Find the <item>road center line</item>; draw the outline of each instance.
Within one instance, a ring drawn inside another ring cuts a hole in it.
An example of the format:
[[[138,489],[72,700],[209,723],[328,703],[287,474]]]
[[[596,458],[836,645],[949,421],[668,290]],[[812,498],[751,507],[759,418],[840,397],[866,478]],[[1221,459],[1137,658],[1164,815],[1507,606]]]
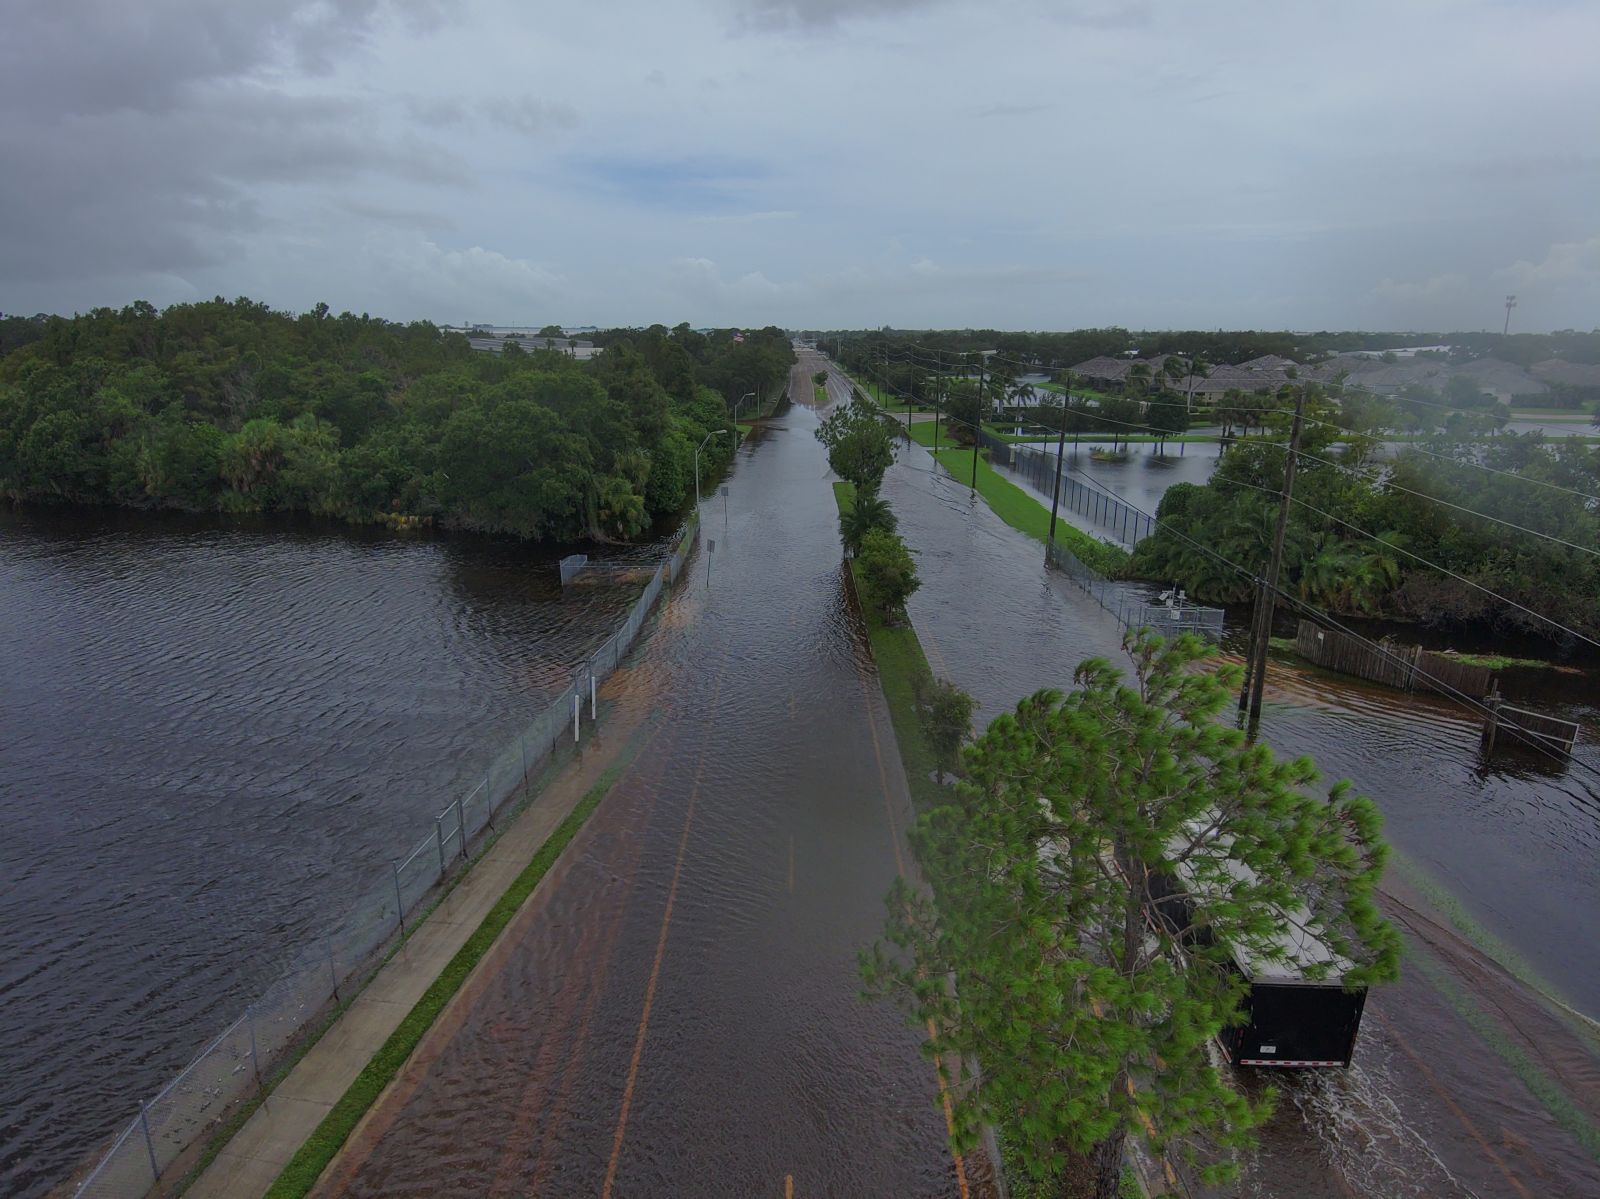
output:
[[[709,728],[702,743],[661,924],[656,951],[646,990],[641,1016],[624,1089],[614,1140],[602,1191],[602,1199],[610,1199],[620,1157],[633,1095],[670,928],[671,919],[704,768],[706,751],[710,738]],[[719,699],[726,667],[719,672],[710,707],[714,712]]]

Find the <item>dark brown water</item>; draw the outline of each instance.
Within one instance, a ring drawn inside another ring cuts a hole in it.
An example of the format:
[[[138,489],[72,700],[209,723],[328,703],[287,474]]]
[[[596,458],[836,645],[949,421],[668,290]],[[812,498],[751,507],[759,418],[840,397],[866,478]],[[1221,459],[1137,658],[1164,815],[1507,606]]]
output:
[[[598,588],[565,602],[550,558],[491,540],[418,539],[110,513],[0,513],[0,1136],[0,1195],[38,1195],[161,1086],[305,946],[335,924],[451,799],[466,791],[510,732],[531,718],[633,599],[632,591]]]
[[[890,723],[842,588],[835,507],[811,412],[796,408],[739,454],[728,505],[708,500],[702,551],[633,663],[607,685],[600,739],[635,736],[644,747],[442,1026],[436,1028],[319,1193],[326,1195],[653,1195],[932,1196],[985,1193],[977,1163],[951,1158],[933,1068],[893,1008],[860,1002],[855,952],[879,931],[889,882],[908,865],[902,838],[908,810]],[[811,394],[805,372],[797,372],[794,394]]]
[[[1354,1068],[1339,1073],[1238,1072],[1234,1080],[1247,1090],[1277,1085],[1283,1096],[1242,1181],[1217,1193],[1260,1197],[1600,1195],[1600,1165],[1572,1127],[1600,1125],[1600,1061],[1582,1020],[1557,1019],[1535,990],[1512,978],[1434,913],[1392,870],[1384,905],[1409,934],[1405,980],[1372,995]],[[1518,755],[1481,759],[1476,723],[1452,706],[1273,661],[1261,736],[1283,753],[1311,753],[1329,778],[1349,776],[1383,808],[1389,837],[1411,862],[1454,892],[1466,914],[1525,958],[1540,983],[1592,1018],[1600,1013],[1600,956],[1591,951],[1600,899],[1600,795],[1590,775]],[[1067,687],[1078,660],[1097,655],[1119,660],[1120,626],[1060,575],[1044,570],[1040,545],[1007,527],[916,447],[890,471],[884,489],[919,560],[923,585],[909,606],[931,663],[980,699],[979,724],[1041,686]],[[1600,725],[1592,677],[1544,674],[1517,679],[1538,708],[1585,722],[1584,760],[1597,762],[1592,730]],[[1555,1082],[1570,1107],[1565,1127],[1473,1025],[1466,1024],[1424,967],[1472,1003],[1500,1042]]]

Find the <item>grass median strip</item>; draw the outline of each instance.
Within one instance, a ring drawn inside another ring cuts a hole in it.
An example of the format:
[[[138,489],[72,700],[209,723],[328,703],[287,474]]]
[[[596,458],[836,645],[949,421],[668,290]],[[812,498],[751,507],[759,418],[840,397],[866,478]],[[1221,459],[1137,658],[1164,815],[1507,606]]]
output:
[[[607,770],[552,833],[419,1000],[287,1164],[267,1192],[267,1199],[298,1199],[308,1193],[359,1122],[406,1061],[447,1004],[620,776],[624,765],[619,764]]]
[[[948,800],[948,790],[933,782],[934,758],[923,732],[916,699],[918,679],[931,676],[930,667],[914,628],[908,623],[894,627],[886,626],[874,613],[863,610],[873,657],[877,665],[881,687],[888,705],[900,755],[915,805],[920,811]],[[840,513],[848,511],[854,503],[854,487],[849,482],[834,482],[833,487]],[[850,565],[854,579],[854,561]]]
[[[980,457],[977,466],[977,491],[1004,522],[1044,544],[1049,539],[1050,512],[1025,491],[1001,476],[984,457]],[[1061,518],[1057,520],[1055,539],[1090,568],[1109,577],[1118,577],[1125,572],[1131,556],[1126,551],[1083,532]],[[970,482],[972,475],[972,451],[968,449],[942,449],[933,453],[936,459],[958,482]]]

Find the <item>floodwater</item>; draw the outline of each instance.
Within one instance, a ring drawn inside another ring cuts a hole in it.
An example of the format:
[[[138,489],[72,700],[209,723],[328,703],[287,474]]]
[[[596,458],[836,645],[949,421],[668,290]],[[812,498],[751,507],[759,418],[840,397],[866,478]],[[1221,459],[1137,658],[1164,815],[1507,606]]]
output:
[[[1153,517],[1166,491],[1176,483],[1203,484],[1208,481],[1219,459],[1220,447],[1214,442],[1186,445],[1193,452],[1179,457],[1176,446],[1169,446],[1169,455],[1157,455],[1154,446],[1130,445],[1126,461],[1094,460],[1088,447],[1062,446],[1062,479],[1074,478],[1099,492],[1116,496]],[[1062,503],[1058,516],[1081,530],[1101,538],[1121,541],[1122,530],[1109,518],[1102,524]],[[995,471],[1048,507],[1052,507],[1052,486],[1038,486],[1026,473],[997,463]],[[1036,448],[1053,459],[1056,446],[1040,444]]]
[[[594,588],[563,601],[553,559],[507,543],[116,513],[0,513],[0,730],[0,1012],[0,1195],[39,1195],[132,1113],[310,943],[336,923],[450,800],[470,789],[482,764],[557,691],[633,600],[632,589]]]
[[[1600,1164],[1581,1138],[1600,1123],[1600,1060],[1592,1020],[1600,1015],[1600,956],[1592,951],[1600,893],[1600,789],[1583,768],[1516,754],[1481,759],[1477,724],[1454,706],[1272,661],[1260,736],[1283,753],[1311,753],[1329,778],[1348,776],[1381,806],[1389,838],[1411,866],[1448,887],[1470,919],[1514,949],[1549,1002],[1478,949],[1410,888],[1407,871],[1390,869],[1383,904],[1407,935],[1405,978],[1371,995],[1353,1069],[1333,1073],[1234,1072],[1237,1085],[1257,1091],[1269,1083],[1281,1091],[1278,1108],[1242,1180],[1217,1193],[1279,1199],[1307,1196],[1530,1196],[1600,1194]],[[883,488],[918,559],[922,584],[909,609],[934,669],[972,692],[980,703],[978,726],[1041,686],[1070,687],[1073,667],[1086,656],[1119,659],[1121,631],[1115,620],[1043,563],[1039,544],[1007,527],[918,447],[903,448]],[[1592,731],[1600,725],[1595,679],[1527,673],[1510,680],[1536,707],[1586,724],[1580,758],[1600,766]],[[1514,1073],[1513,1059],[1556,1087],[1559,1118]],[[1465,998],[1476,1023],[1465,1022],[1450,997]],[[1510,1050],[1496,1053],[1483,1030]],[[1563,1002],[1581,1015],[1557,1015]]]
[[[950,1155],[934,1069],[894,1007],[861,1001],[855,953],[880,932],[890,881],[910,867],[902,837],[910,810],[886,709],[843,586],[835,507],[813,413],[797,405],[740,450],[727,499],[706,501],[702,546],[650,636],[601,692],[608,707],[586,752],[634,752],[622,776],[560,861],[316,1191],[321,1196],[637,1195],[912,1196],[986,1194],[981,1162]],[[791,394],[811,395],[807,369],[798,368]]]

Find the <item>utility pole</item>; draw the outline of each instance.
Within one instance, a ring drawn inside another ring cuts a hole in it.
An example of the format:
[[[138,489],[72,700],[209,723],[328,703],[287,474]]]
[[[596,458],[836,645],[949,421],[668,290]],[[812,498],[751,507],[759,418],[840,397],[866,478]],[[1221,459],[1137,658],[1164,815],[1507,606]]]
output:
[[[1507,295],[1505,303],[1506,314],[1503,332],[1503,336],[1508,335],[1509,331],[1509,322],[1512,309],[1517,306],[1517,300],[1515,295]]]
[[[1304,416],[1305,388],[1296,391],[1296,407],[1286,459],[1283,489],[1267,576],[1261,583],[1253,623],[1244,684],[1240,694],[1239,709],[1243,713],[1248,706],[1248,723],[1252,729],[1259,720],[1273,613],[1275,609],[1282,558]]]
[[[934,386],[935,414],[935,427],[933,437],[933,450],[936,455],[939,448],[939,431],[941,412],[941,401],[945,396],[945,390],[946,384],[941,380],[936,379]]]
[[[984,409],[984,365],[980,354],[979,361],[979,376],[977,396],[977,421],[973,430],[974,439],[970,489],[975,494],[981,429],[983,425]]]
[[[1047,550],[1047,562],[1049,558],[1049,547],[1053,547],[1061,489],[1062,474],[1064,459],[1064,450],[1065,430],[1067,410],[1064,404],[1061,410],[1058,437],[1058,448]]]

